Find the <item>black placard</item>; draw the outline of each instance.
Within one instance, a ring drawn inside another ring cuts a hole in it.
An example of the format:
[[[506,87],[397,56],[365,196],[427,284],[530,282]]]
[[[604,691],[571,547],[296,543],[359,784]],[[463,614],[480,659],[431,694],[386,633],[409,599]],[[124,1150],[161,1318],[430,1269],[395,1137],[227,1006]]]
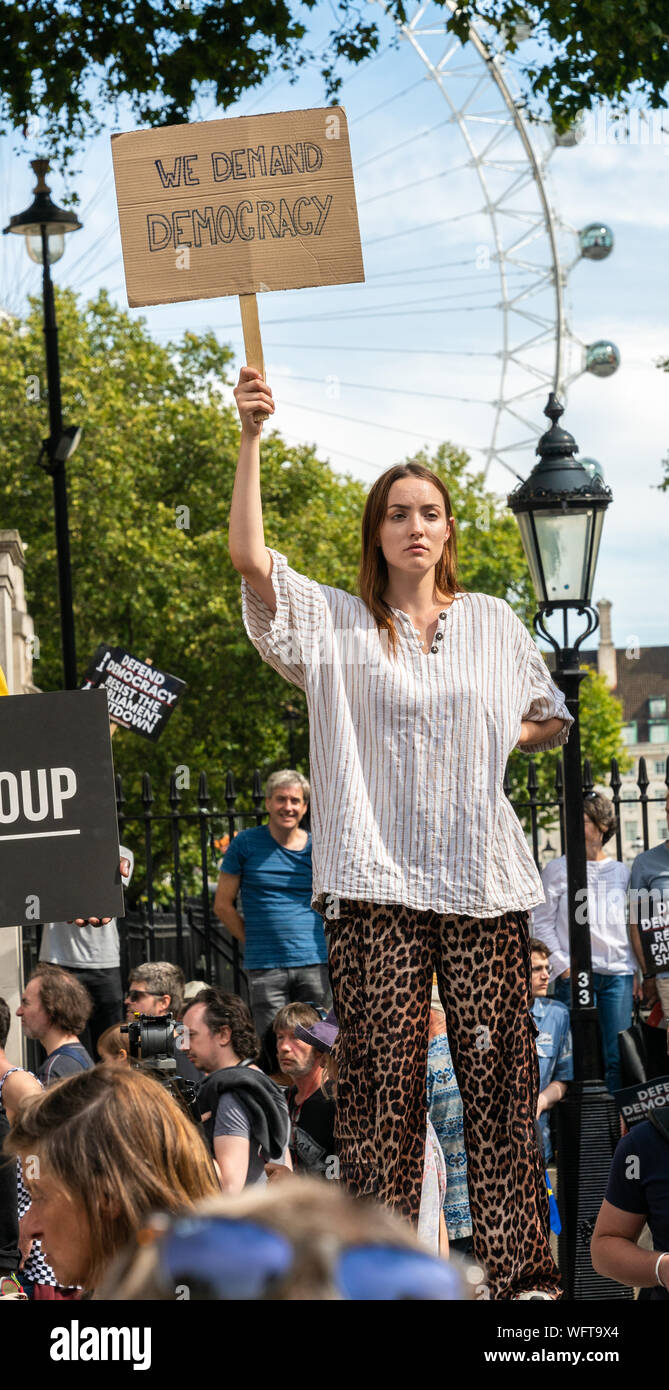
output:
[[[66,921],[81,917],[122,916],[124,908],[119,866],[119,846],[107,700],[103,692],[68,691],[37,695],[10,696],[0,699],[0,926],[26,924],[32,921]]]
[[[123,648],[100,644],[86,673],[83,690],[103,686],[107,691],[110,719],[117,724],[153,741],[158,739],[186,685],[184,681],[135,658]]]
[[[665,1076],[615,1091],[614,1095],[622,1116],[628,1128],[648,1117],[648,1112],[655,1108],[669,1111],[669,1076]]]
[[[645,974],[652,975],[669,971],[669,900],[664,900],[660,905],[658,912],[649,918],[641,918],[638,924],[639,934],[645,965]]]

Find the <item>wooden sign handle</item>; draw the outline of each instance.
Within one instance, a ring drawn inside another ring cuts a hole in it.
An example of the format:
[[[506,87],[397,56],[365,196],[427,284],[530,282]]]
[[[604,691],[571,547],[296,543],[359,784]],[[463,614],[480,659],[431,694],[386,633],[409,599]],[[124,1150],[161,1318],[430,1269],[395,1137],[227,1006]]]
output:
[[[264,378],[264,368],[263,353],[256,294],[239,295],[246,361],[246,365],[259,371]],[[269,418],[268,413],[259,409],[253,415],[254,423],[260,424]]]

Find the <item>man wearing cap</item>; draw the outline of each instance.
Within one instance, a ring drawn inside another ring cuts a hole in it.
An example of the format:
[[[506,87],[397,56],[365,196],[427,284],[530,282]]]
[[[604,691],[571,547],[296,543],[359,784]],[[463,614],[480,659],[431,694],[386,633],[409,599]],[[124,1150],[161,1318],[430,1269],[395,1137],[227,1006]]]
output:
[[[323,1090],[324,1065],[325,1057],[332,1049],[338,1031],[333,1012],[323,1018],[313,1006],[299,1002],[286,1005],[278,1012],[273,1025],[277,1040],[277,1053],[280,1068],[294,1083],[288,1092],[287,1099],[291,1126],[290,1151],[294,1172],[334,1178],[338,1176],[334,1136],[335,1103]],[[275,1165],[268,1165],[266,1170],[271,1180],[275,1175],[271,1170]]]

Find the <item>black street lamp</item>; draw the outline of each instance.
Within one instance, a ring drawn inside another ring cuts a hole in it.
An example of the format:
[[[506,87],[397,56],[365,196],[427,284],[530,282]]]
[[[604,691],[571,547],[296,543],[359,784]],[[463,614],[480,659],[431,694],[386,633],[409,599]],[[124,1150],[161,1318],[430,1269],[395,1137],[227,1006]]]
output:
[[[604,516],[612,497],[600,474],[584,468],[573,456],[578,449],[573,437],[558,424],[564,410],[553,392],[544,412],[552,423],[537,445],[539,461],[530,475],[507,498],[516,516],[539,606],[533,625],[556,651],[556,681],[575,720],[563,749],[565,846],[567,866],[574,1081],[555,1113],[558,1130],[558,1197],[563,1229],[559,1241],[560,1266],[568,1299],[628,1298],[630,1291],[595,1274],[589,1256],[590,1237],[605,1191],[613,1151],[620,1134],[618,1111],[604,1084],[601,1037],[594,999],[590,934],[588,922],[587,879],[579,718],[579,686],[586,672],[579,669],[579,647],[598,625],[598,613],[590,602]],[[560,646],[544,624],[553,613],[562,613],[563,641]],[[585,627],[572,645],[569,639],[569,612],[585,620]]]
[[[45,468],[53,477],[63,660],[65,689],[74,689],[78,687],[76,657],[65,464],[79,443],[80,431],[77,427],[63,428],[58,337],[50,266],[64,254],[65,234],[80,229],[81,224],[74,213],[59,207],[52,201],[45,177],[49,169],[49,160],[35,159],[30,163],[37,178],[34,201],[26,211],[12,217],[4,232],[24,235],[29,258],[43,267],[44,328],[48,390],[50,437],[43,442],[42,455],[46,456]]]

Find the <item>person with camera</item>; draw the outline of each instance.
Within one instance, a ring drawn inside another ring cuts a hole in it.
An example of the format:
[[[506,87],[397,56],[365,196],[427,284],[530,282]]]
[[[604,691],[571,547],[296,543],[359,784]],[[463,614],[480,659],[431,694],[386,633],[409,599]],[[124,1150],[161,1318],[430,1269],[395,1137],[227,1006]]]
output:
[[[40,1042],[48,1055],[37,1070],[37,1078],[46,1086],[61,1078],[94,1067],[94,1060],[80,1041],[80,1035],[88,1022],[92,1009],[92,999],[83,985],[69,971],[42,962],[34,970],[25,987],[17,1013],[26,1037]]]
[[[130,971],[128,987],[124,1001],[127,1021],[131,1021],[136,1014],[152,1017],[163,1017],[170,1012],[177,1021],[183,1012],[185,981],[183,972],[179,966],[167,961],[144,962]],[[175,1047],[173,1052],[177,1075],[193,1083],[199,1083],[202,1079],[202,1072],[197,1070],[183,1049]]]
[[[189,1055],[192,1062],[206,1074],[198,1098],[205,1136],[218,1165],[222,1191],[238,1193],[248,1184],[267,1181],[264,1165],[269,1162],[290,1162],[287,1150],[289,1135],[288,1109],[282,1091],[256,1064],[259,1042],[248,1007],[240,997],[213,987],[204,989],[187,1005],[183,1020],[188,1032]]]

